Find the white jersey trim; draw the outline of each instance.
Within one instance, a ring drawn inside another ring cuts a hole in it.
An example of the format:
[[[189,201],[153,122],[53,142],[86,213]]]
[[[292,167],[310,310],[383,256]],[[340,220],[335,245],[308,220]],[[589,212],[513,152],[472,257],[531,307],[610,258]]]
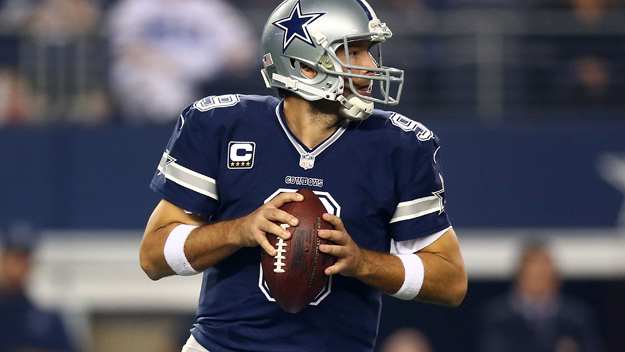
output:
[[[182,349],[182,352],[209,352],[207,349],[200,345],[194,337],[195,336],[191,335],[190,336],[186,342]]]
[[[164,175],[168,179],[184,187],[214,199],[218,200],[216,181],[212,178],[206,176],[184,167],[176,163],[175,159],[171,158],[167,152],[164,152],[158,167],[158,171]]]
[[[407,254],[414,253],[428,246],[434,242],[442,236],[446,232],[452,227],[450,226],[445,229],[430,235],[418,238],[411,240],[401,241],[395,242],[395,249],[397,254]]]
[[[432,213],[441,211],[440,197],[435,196],[430,196],[399,203],[390,223],[413,219],[419,217]]]

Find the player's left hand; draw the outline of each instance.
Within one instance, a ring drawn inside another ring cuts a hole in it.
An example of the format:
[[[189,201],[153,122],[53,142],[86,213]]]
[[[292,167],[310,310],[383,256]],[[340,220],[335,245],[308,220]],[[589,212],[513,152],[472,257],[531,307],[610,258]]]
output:
[[[321,238],[326,239],[334,242],[334,245],[321,244],[320,249],[323,252],[337,257],[338,259],[336,263],[325,270],[325,275],[341,274],[345,276],[358,276],[364,261],[364,256],[363,251],[353,240],[345,228],[342,220],[338,217],[328,213],[324,213],[322,218],[334,226],[334,230],[320,230],[317,235]]]

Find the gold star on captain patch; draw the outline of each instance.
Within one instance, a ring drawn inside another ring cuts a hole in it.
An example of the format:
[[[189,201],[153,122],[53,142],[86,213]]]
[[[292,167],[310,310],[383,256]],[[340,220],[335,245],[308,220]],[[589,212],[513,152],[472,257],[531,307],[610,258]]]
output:
[[[231,166],[235,166],[235,163],[233,162],[231,162]]]

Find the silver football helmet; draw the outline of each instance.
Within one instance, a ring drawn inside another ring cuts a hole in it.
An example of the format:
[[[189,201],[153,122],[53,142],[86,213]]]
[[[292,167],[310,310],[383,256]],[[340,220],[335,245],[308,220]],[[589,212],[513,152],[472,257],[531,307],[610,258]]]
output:
[[[268,88],[280,88],[292,91],[309,101],[324,99],[341,102],[341,115],[354,120],[363,120],[371,115],[374,102],[390,105],[397,105],[400,99],[405,73],[400,69],[382,66],[381,49],[375,68],[351,65],[347,54],[345,62],[341,61],[334,52],[343,45],[345,53],[349,52],[349,43],[354,41],[369,40],[374,44],[380,43],[391,37],[392,33],[385,24],[380,21],[371,7],[365,0],[286,0],[276,8],[267,21],[263,31],[262,42],[263,68],[261,72]],[[359,93],[354,86],[353,78],[363,78],[380,83],[381,99]],[[303,74],[301,68],[302,63],[317,70],[317,74],[312,80]],[[346,76],[352,94],[347,97],[343,96]],[[356,74],[353,70],[373,71],[373,75]],[[391,89],[396,93],[391,97]]]

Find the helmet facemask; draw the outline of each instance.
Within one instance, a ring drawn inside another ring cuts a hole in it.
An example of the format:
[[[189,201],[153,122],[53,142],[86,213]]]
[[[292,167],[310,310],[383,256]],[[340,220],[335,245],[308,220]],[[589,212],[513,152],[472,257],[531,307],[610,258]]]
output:
[[[384,28],[383,35],[378,32],[373,32],[343,37],[338,39],[331,43],[325,42],[323,34],[319,32],[312,34],[319,43],[324,49],[326,54],[334,61],[334,70],[328,70],[328,65],[320,62],[316,66],[319,70],[325,73],[346,77],[350,88],[353,94],[359,98],[364,100],[383,104],[393,106],[399,103],[403,87],[404,75],[404,71],[395,68],[383,66],[382,52],[380,43],[391,37],[392,33],[388,29],[385,24],[379,22],[379,20],[374,20],[370,22],[378,22],[379,28]],[[370,53],[371,58],[377,67],[370,67],[351,65],[349,55],[349,43],[364,40],[371,40],[371,47],[376,46],[378,55],[377,59]],[[353,82],[353,78],[363,78],[371,81],[372,85],[377,81],[380,85],[381,98],[377,98],[360,94],[355,87]],[[336,53],[337,48],[343,46],[345,53],[345,62],[339,59]],[[353,72],[353,70],[374,72],[374,75],[357,74]],[[391,96],[392,84],[397,84],[394,96]]]

